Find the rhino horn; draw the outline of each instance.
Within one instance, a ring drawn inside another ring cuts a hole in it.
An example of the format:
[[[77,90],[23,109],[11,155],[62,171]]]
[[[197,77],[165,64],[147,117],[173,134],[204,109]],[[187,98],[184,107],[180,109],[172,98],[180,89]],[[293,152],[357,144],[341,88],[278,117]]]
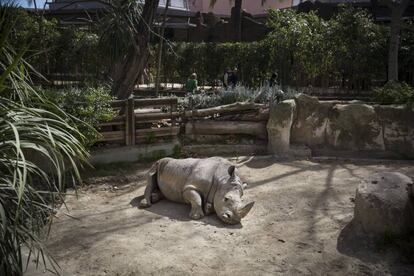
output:
[[[251,202],[246,204],[240,208],[238,208],[237,213],[240,218],[244,218],[247,215],[254,205],[255,202]]]

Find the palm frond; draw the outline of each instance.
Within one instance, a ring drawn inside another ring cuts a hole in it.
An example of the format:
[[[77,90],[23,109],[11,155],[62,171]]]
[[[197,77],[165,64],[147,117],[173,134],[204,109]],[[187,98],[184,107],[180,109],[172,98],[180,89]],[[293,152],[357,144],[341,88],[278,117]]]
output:
[[[15,21],[12,11],[13,7],[1,5],[0,10],[0,238],[0,275],[23,275],[22,247],[29,249],[29,256],[43,261],[47,270],[46,263],[52,264],[50,269],[56,270],[57,266],[44,247],[41,233],[45,223],[49,222],[57,203],[56,199],[60,197],[65,185],[65,179],[67,175],[79,178],[78,165],[86,162],[88,155],[82,144],[83,137],[78,130],[70,125],[71,118],[36,92],[32,86],[29,75],[30,65],[23,60],[24,50],[17,53],[11,48],[8,42],[8,37]]]

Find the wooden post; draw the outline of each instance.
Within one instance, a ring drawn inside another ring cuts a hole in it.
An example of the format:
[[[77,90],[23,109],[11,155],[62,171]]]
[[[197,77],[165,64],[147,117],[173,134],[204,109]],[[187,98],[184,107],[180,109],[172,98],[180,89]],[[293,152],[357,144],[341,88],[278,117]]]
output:
[[[171,105],[171,112],[170,110],[171,120],[172,130],[173,132],[173,128],[176,126],[177,122],[176,116],[173,115],[176,114],[177,110],[177,102],[172,102]]]
[[[134,99],[132,95],[131,95],[126,102],[126,117],[125,115],[126,121],[126,129],[125,133],[126,135],[125,139],[126,143],[127,146],[131,146],[135,145],[135,114],[134,109],[135,111],[134,104]]]

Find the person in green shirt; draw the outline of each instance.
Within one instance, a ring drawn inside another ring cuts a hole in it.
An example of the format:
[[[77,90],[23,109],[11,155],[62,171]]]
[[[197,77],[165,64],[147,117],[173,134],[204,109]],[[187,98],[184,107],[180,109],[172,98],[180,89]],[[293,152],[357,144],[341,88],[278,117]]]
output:
[[[186,92],[189,93],[194,94],[198,87],[197,76],[194,72],[187,81],[186,86]]]

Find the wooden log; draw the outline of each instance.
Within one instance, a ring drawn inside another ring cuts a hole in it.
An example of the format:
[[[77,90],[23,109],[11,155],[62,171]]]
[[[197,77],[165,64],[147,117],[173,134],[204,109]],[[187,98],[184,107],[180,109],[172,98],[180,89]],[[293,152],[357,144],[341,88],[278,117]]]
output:
[[[251,112],[249,111],[246,113],[224,115],[217,118],[215,118],[215,120],[224,121],[250,121],[254,122],[267,121],[269,118],[269,109],[262,109],[255,111]]]
[[[237,134],[239,135],[206,135],[199,134],[195,135],[185,135],[182,137],[184,142],[190,144],[196,143],[201,144],[225,144],[229,145],[246,144],[254,144],[258,142],[259,140],[263,142],[265,140],[261,140],[255,137],[254,137],[243,135]]]
[[[190,111],[186,111],[184,115],[186,117],[201,117],[210,116],[216,114],[236,113],[241,111],[250,110],[257,110],[264,107],[264,105],[262,104],[257,104],[249,102],[239,102],[231,104],[219,106],[205,109],[202,109]]]
[[[118,116],[112,120],[108,122],[103,122],[98,125],[100,127],[111,126],[115,126],[124,125],[125,123],[125,116]]]
[[[177,105],[178,103],[178,99],[176,98],[156,98],[154,99],[136,99],[134,100],[135,104],[135,107],[149,107],[149,106],[153,107],[166,106],[166,105],[170,106],[171,104],[173,105]]]
[[[111,107],[116,108],[121,108],[125,107],[125,100],[115,100],[111,102]]]
[[[171,136],[175,136],[179,134],[180,127],[167,127],[165,128],[143,129],[136,130],[135,134],[137,134],[135,136],[138,140],[138,138],[155,137]]]
[[[111,131],[107,132],[103,132],[99,133],[103,136],[98,140],[101,141],[107,141],[105,142],[114,141],[121,141],[125,139],[125,131]]]
[[[146,121],[146,122],[157,121],[165,119],[171,119],[172,117],[175,118],[179,117],[181,115],[177,112],[172,112],[170,113],[149,113],[135,114],[135,117],[137,122]]]
[[[185,125],[186,135],[195,135],[199,134],[206,135],[237,134],[243,134],[256,136],[263,139],[267,138],[266,122],[248,122],[226,121],[197,121],[193,123],[189,122]]]
[[[209,156],[226,155],[230,156],[241,155],[264,154],[268,153],[267,152],[267,145],[265,144],[245,145],[241,144],[233,145],[215,145],[209,144],[211,145],[187,145],[182,148],[182,152],[183,152],[189,155],[204,156]]]

